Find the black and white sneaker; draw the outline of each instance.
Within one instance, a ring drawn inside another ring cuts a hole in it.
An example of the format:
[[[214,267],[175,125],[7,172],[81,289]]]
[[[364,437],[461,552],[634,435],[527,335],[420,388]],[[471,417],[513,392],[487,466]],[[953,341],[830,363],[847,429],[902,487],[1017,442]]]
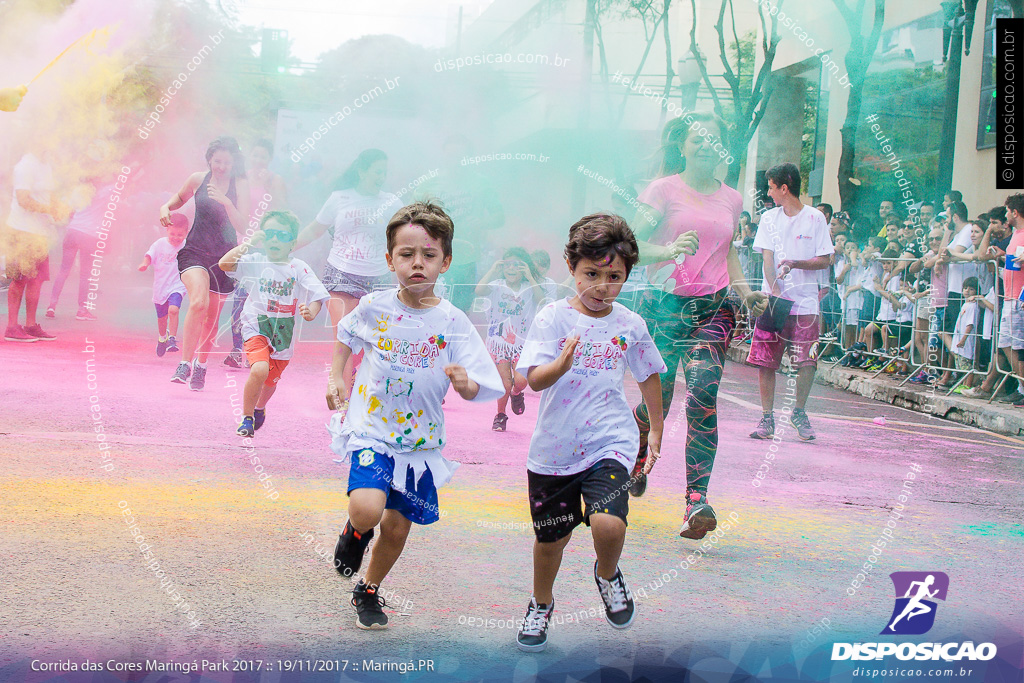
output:
[[[606,580],[597,575],[597,561],[595,561],[594,570],[594,577],[606,609],[606,618],[610,625],[617,629],[625,629],[631,625],[635,616],[635,606],[629,589],[625,582],[620,569],[616,568],[616,575],[610,580]]]
[[[360,580],[352,592],[351,604],[356,608],[357,614],[356,626],[365,630],[377,630],[386,628],[388,624],[388,618],[382,608],[387,605],[385,601],[378,593],[379,586],[370,586]]]
[[[546,648],[547,640],[547,631],[554,605],[553,600],[549,605],[538,604],[535,598],[531,596],[531,601],[526,615],[517,635],[517,645],[520,650],[531,652],[540,652]]]
[[[191,363],[182,360],[179,364],[171,379],[171,382],[183,384],[187,383],[191,374]]]
[[[368,544],[374,534],[373,528],[360,535],[347,521],[346,525],[336,544],[334,559],[334,567],[343,577],[350,578],[356,576],[361,564]]]

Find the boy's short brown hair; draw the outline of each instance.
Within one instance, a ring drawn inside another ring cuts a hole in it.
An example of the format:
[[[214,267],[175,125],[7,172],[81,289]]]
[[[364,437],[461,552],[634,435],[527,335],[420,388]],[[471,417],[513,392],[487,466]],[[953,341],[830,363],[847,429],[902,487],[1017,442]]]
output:
[[[623,218],[613,214],[591,214],[580,219],[569,229],[569,240],[563,252],[573,270],[582,258],[597,262],[604,260],[612,261],[617,254],[623,259],[626,269],[627,277],[639,260],[639,251],[635,235]]]
[[[405,225],[414,224],[423,227],[429,236],[441,242],[443,256],[452,257],[452,246],[454,234],[454,223],[438,202],[431,200],[414,203],[404,207],[394,214],[386,228],[387,249],[389,254],[393,252],[395,239],[398,230]]]

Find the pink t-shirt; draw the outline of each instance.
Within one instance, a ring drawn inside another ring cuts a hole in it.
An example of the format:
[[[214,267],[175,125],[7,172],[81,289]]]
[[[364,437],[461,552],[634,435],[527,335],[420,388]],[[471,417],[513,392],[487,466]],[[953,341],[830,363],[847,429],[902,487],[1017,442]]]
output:
[[[1024,269],[1015,271],[1006,268],[1003,272],[1004,286],[1004,296],[1006,300],[1016,300],[1021,296],[1021,292],[1024,287]],[[1019,229],[1015,229],[1006,250],[1006,254],[1011,256],[1015,255],[1018,247],[1024,247],[1024,230]]]
[[[728,286],[727,254],[742,210],[742,195],[724,183],[713,194],[702,194],[689,187],[678,174],[653,180],[637,198],[662,215],[663,219],[649,242],[666,246],[684,232],[694,230],[698,233],[699,246],[695,255],[687,256],[681,265],[673,261],[649,265],[649,276],[652,282],[677,295],[684,296],[704,296],[712,294]]]

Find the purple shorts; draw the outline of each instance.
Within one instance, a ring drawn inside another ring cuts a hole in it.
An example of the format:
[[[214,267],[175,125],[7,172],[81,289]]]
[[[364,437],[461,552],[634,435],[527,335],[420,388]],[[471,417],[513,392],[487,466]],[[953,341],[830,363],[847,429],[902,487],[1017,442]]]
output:
[[[789,315],[785,325],[781,332],[766,332],[755,326],[747,362],[751,365],[776,369],[780,366],[782,357],[788,347],[793,367],[816,366],[816,360],[811,357],[812,345],[819,340],[819,318],[817,314]]]

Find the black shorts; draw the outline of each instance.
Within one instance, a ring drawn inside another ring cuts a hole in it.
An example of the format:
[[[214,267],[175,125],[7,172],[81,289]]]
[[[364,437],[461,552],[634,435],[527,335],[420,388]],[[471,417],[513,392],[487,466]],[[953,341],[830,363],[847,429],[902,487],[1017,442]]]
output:
[[[236,282],[220,269],[218,263],[223,254],[217,255],[196,249],[189,249],[187,244],[178,252],[177,259],[179,274],[191,268],[200,267],[204,268],[209,274],[211,292],[222,294],[230,294],[233,290]]]
[[[901,348],[909,342],[913,333],[913,328],[912,323],[906,322],[898,322],[893,321],[885,323],[889,332],[889,336],[897,339],[897,345]]]
[[[948,295],[947,303],[942,324],[942,332],[949,333],[954,332],[959,315],[963,302],[962,294],[951,292]]]
[[[538,474],[528,470],[528,484],[531,515],[537,541],[544,543],[554,542],[569,535],[581,521],[590,526],[589,516],[595,513],[606,513],[618,517],[627,523],[630,476],[628,470],[616,460],[602,459],[585,471],[567,476]],[[586,508],[585,515],[581,505],[581,499]]]

